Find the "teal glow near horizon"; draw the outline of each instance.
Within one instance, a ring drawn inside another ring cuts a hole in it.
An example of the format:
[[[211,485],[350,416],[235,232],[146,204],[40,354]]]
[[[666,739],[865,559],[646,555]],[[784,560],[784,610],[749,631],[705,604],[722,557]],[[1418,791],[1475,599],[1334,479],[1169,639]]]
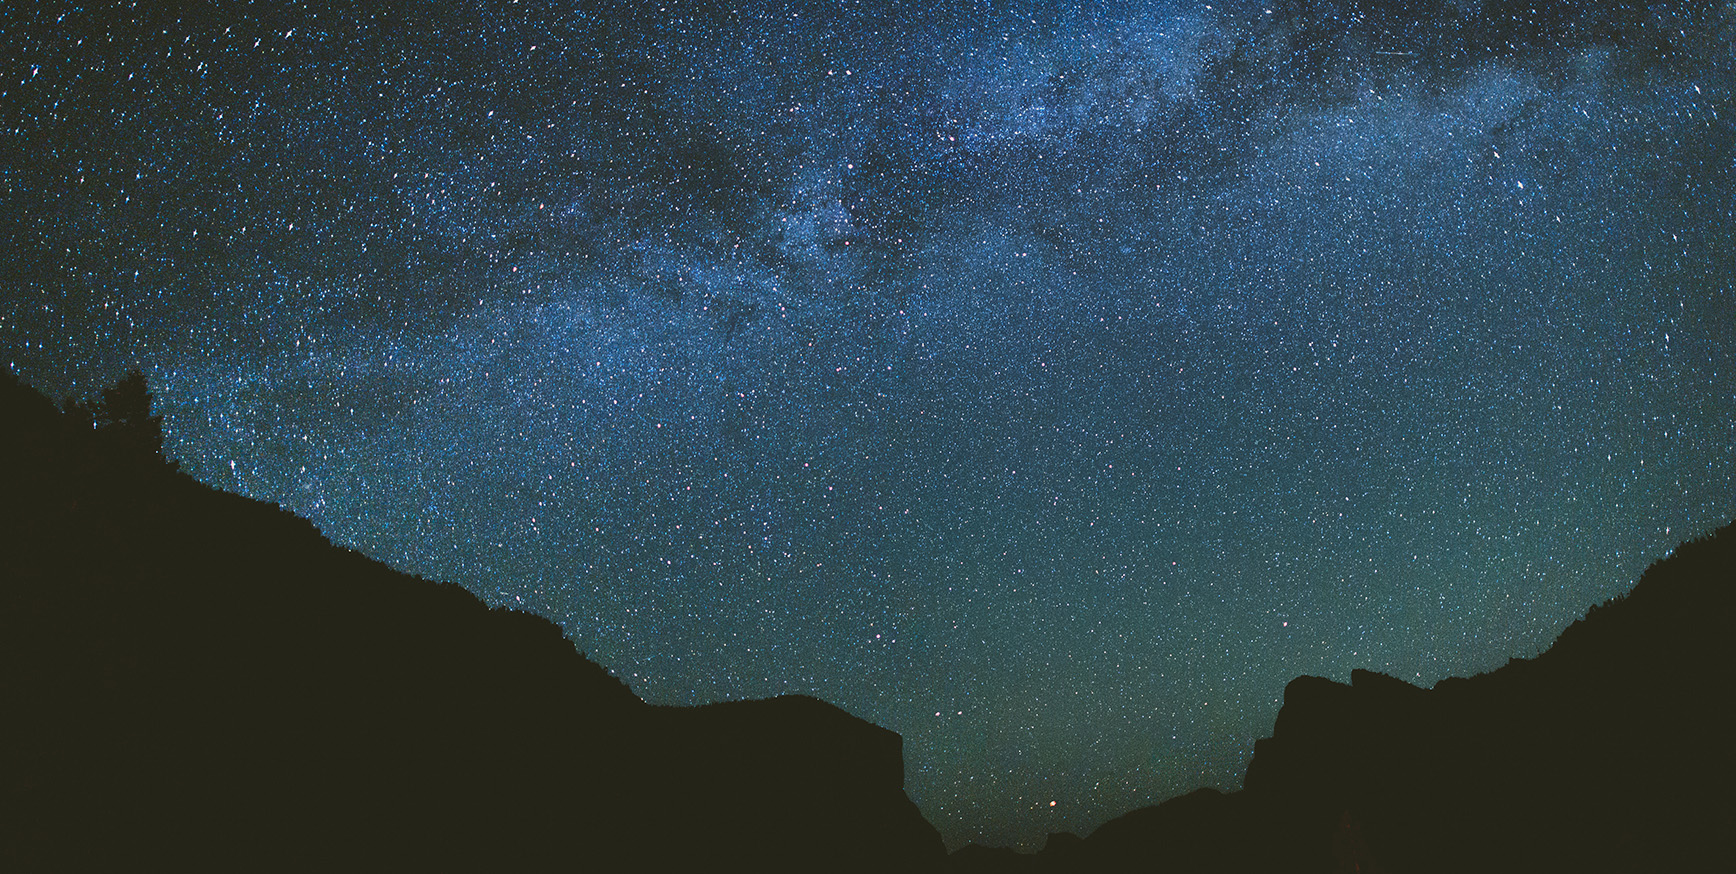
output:
[[[656,704],[810,693],[904,735],[909,791],[947,840],[1027,847],[1204,785],[1234,789],[1290,678],[1373,669],[1424,685],[1536,653],[1590,606],[1629,588],[1649,562],[1736,516],[1735,121],[1731,15],[1719,4],[1295,4],[882,3],[472,5],[218,2],[181,8],[51,3],[0,13],[0,31],[20,59],[0,70],[0,239],[5,241],[0,358],[52,396],[88,397],[134,364],[145,368],[164,408],[168,452],[205,483],[283,504],[369,556],[553,618],[591,656]]]

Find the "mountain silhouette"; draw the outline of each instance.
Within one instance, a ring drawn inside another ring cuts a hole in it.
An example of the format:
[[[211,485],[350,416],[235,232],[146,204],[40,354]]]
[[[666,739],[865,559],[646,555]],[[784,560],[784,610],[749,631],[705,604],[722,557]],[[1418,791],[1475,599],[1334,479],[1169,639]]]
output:
[[[1704,870],[1725,867],[1736,820],[1729,718],[1732,684],[1729,623],[1736,600],[1736,530],[1728,526],[1653,565],[1629,594],[1594,608],[1539,656],[1425,690],[1374,672],[1354,671],[1349,684],[1302,676],[1289,684],[1271,737],[1258,742],[1240,792],[1205,789],[1110,820],[1085,838],[1056,833],[1036,855],[970,845],[946,857],[939,835],[904,794],[900,736],[807,696],[682,708],[648,706],[541,617],[488,607],[462,588],[407,576],[329,542],[310,524],[277,507],[204,487],[158,458],[162,433],[142,377],[132,374],[93,408],[55,405],[7,373],[0,376],[0,676],[6,738],[0,753],[0,869],[21,871],[146,870],[661,870],[1054,872],[1185,871],[1411,872]]]
[[[1736,834],[1736,766],[1730,724],[1733,696],[1731,617],[1736,611],[1736,525],[1682,546],[1649,569],[1630,593],[1593,608],[1541,655],[1471,678],[1447,678],[1427,690],[1375,672],[1355,670],[1348,685],[1306,675],[1289,683],[1271,737],[1257,742],[1241,791],[1228,794],[1206,789],[1110,820],[1082,841],[1024,856],[976,849],[951,856],[952,871],[1113,872],[1465,872],[1717,870],[1730,867],[1730,837]]]
[[[409,577],[328,542],[310,524],[277,507],[204,487],[157,458],[161,429],[132,376],[96,410],[62,411],[7,373],[0,383],[0,685],[6,712],[0,807],[0,870],[147,870],[930,870],[945,860],[941,838],[904,793],[900,737],[806,696],[678,709],[648,706],[539,617],[488,607],[462,588]]]

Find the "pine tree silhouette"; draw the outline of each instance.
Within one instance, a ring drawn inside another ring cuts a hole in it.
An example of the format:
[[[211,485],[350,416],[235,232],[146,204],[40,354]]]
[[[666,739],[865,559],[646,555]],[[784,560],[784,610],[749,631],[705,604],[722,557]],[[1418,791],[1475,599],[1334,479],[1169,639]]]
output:
[[[161,454],[163,436],[161,416],[152,414],[152,397],[145,376],[135,367],[117,384],[104,390],[94,412],[97,425],[114,451],[134,459],[155,458]]]

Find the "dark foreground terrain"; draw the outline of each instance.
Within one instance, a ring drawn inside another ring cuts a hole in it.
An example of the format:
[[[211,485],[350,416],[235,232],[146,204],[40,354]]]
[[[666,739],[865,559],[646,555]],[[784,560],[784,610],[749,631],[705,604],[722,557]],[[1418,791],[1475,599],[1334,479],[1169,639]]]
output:
[[[1085,839],[1058,834],[1035,856],[969,846],[951,856],[954,871],[1622,872],[1736,870],[1736,803],[1733,799],[1736,690],[1730,626],[1736,608],[1736,528],[1729,526],[1652,566],[1629,595],[1595,607],[1542,654],[1469,679],[1449,678],[1426,690],[1378,673],[1355,671],[1348,686],[1312,676],[1290,682],[1271,737],[1258,742],[1241,791],[1227,795],[1206,789],[1110,820]]]
[[[1736,535],[1729,527],[1655,565],[1627,597],[1594,609],[1539,657],[1428,690],[1362,671],[1347,686],[1307,676],[1290,683],[1272,738],[1260,741],[1240,793],[1202,791],[1112,820],[1085,839],[1059,834],[1036,856],[970,846],[950,856],[902,789],[901,738],[810,697],[685,708],[649,707],[539,617],[489,608],[461,588],[406,576],[329,543],[309,524],[275,507],[203,487],[157,458],[160,430],[141,379],[112,391],[92,410],[61,410],[8,375],[0,375],[0,679],[6,742],[0,746],[0,870],[226,870],[1347,871],[1369,872],[1730,870],[1736,828],[1730,726]]]
[[[528,614],[490,609],[464,589],[406,576],[326,541],[310,524],[272,506],[205,488],[157,460],[149,415],[97,412],[100,430],[0,375],[0,683],[7,737],[0,756],[0,870],[648,870],[915,870],[938,867],[946,856],[939,836],[904,793],[900,737],[820,701],[803,696],[685,709],[649,707],[565,639],[555,624]]]

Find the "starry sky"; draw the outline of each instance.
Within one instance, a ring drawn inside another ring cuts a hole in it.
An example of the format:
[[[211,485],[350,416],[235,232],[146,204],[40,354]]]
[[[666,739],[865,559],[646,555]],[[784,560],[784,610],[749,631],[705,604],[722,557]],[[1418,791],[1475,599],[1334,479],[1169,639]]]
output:
[[[343,545],[558,621],[580,647],[656,704],[812,693],[904,735],[909,793],[948,839],[1025,847],[1203,785],[1234,789],[1290,678],[1374,668],[1424,685],[1536,653],[1585,608],[1623,590],[1670,547],[1736,516],[1736,10],[1727,2],[1029,2],[1025,0],[169,2],[39,1],[0,8],[0,360],[55,397],[90,397],[133,365],[145,369],[166,417],[167,452],[203,482],[288,506]]]

